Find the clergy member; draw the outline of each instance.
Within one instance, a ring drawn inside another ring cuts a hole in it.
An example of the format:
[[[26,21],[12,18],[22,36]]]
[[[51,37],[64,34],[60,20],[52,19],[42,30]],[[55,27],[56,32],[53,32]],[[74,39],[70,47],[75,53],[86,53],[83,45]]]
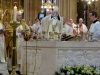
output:
[[[39,19],[37,18],[36,17],[35,22],[32,26],[33,32],[33,37],[34,39],[38,38],[36,39],[39,39],[42,33],[42,27]],[[35,38],[35,37],[36,37],[37,38]]]
[[[59,8],[56,6],[55,6],[53,11],[51,17],[50,16],[48,22],[49,26],[48,24],[49,27],[48,28],[49,38],[52,39],[57,40],[61,38],[62,29],[63,25],[63,19],[59,14]]]
[[[79,18],[79,24],[78,25],[79,27],[77,32],[79,33],[83,32],[81,33],[86,33],[88,30],[85,24],[83,24],[83,19],[81,18]]]
[[[83,24],[83,19],[81,18],[79,18],[79,22],[77,32],[79,36],[80,36],[82,40],[85,40],[87,38],[87,34],[86,36],[88,30],[85,24]]]
[[[16,69],[16,72],[20,73],[21,61],[21,54],[22,42],[25,40],[26,41],[30,39],[30,31],[29,27],[26,23],[22,18],[22,13],[18,12],[17,13],[17,22],[21,23],[20,24],[16,29],[16,34],[18,37],[17,45],[18,45],[17,51],[18,49],[17,56],[17,63],[18,65]],[[24,40],[23,41],[23,39],[24,39]]]
[[[48,31],[49,27],[49,21],[48,23],[49,19],[50,17],[51,19],[52,10],[48,10],[50,11],[47,11],[46,16],[44,18],[43,17],[41,21],[42,29],[43,39],[48,40],[49,39],[49,35]]]
[[[64,41],[66,41],[72,38],[73,36],[73,31],[72,27],[68,25],[67,19],[64,17],[63,18],[63,24],[62,35],[61,33],[62,37],[61,40]]]
[[[16,28],[16,34],[17,38],[16,36],[17,40],[16,38],[17,47],[16,45],[17,49],[17,64],[16,73],[19,74],[20,74],[20,70],[21,60],[21,43],[23,39],[23,36],[27,36],[31,34],[30,33],[29,31],[25,31],[29,29],[27,25],[23,20],[22,22],[22,14],[19,12],[17,12],[17,18],[16,16],[17,21],[15,21],[21,24],[21,25]],[[6,23],[5,21],[4,26],[7,26],[5,30],[7,30],[7,33],[5,35],[5,46],[7,54],[8,60],[8,65],[7,63],[9,75],[12,71],[12,61],[11,63],[12,59],[12,53],[13,49],[12,51],[13,43],[13,37],[12,33],[13,35],[13,30],[9,23]]]
[[[68,24],[73,30],[73,36],[76,36],[77,34],[77,26],[73,21],[73,19],[70,19]]]
[[[100,22],[98,21],[98,17],[97,12],[93,11],[92,10],[89,14],[89,17],[92,22],[92,23],[89,30],[89,35],[93,36],[92,37],[92,40],[95,41],[96,41],[100,40]]]
[[[69,36],[69,35],[73,36],[73,29],[69,26],[66,18],[64,16],[63,21],[63,28],[62,35],[64,35]]]

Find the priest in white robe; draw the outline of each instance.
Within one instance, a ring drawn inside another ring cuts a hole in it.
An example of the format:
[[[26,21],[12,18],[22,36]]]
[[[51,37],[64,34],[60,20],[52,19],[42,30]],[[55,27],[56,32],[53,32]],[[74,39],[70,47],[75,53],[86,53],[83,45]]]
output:
[[[38,39],[42,38],[42,27],[40,22],[39,19],[36,19],[34,24],[32,25],[33,33],[33,37],[36,37]]]
[[[68,23],[68,24],[73,30],[73,36],[76,36],[77,34],[77,26],[73,21],[73,19],[70,19]]]
[[[100,22],[98,21],[98,17],[97,12],[93,11],[92,10],[89,14],[89,17],[92,22],[93,22],[90,27],[89,31],[89,35],[92,36],[91,39],[91,40],[95,41],[99,41],[100,39]]]
[[[85,24],[83,24],[83,19],[81,18],[80,17],[78,27],[78,31],[77,31],[79,35],[82,31],[82,33],[87,33],[88,30]]]
[[[17,46],[16,44],[17,50],[17,60],[16,69],[16,73],[20,75],[21,65],[22,61],[21,63],[21,49],[22,51],[21,47],[22,49],[22,45],[21,45],[24,38],[23,36],[28,36],[29,35],[29,31],[26,30],[29,30],[28,25],[23,21],[22,20],[22,15],[19,11],[17,14],[17,17],[16,18],[18,23],[20,23],[20,27],[19,25],[16,29],[16,42]],[[8,47],[11,48],[11,49],[8,56],[8,63],[7,63],[9,75],[12,71],[12,51],[11,53],[12,49],[13,46]],[[7,36],[8,34],[8,32],[11,30],[13,30],[11,26],[8,25],[9,31],[7,31]],[[9,40],[12,42],[9,44],[8,45],[12,44],[13,42],[12,43],[13,39]],[[12,34],[13,32],[10,33]],[[8,48],[8,50],[9,50],[9,49]],[[12,36],[12,35],[11,35],[11,36]]]
[[[72,27],[68,25],[67,19],[64,17],[63,20],[63,27],[62,31],[61,38],[62,41],[66,41],[70,39],[74,36]]]
[[[79,23],[77,27],[77,32],[79,37],[80,35],[81,39],[82,40],[86,40],[87,36],[87,32],[88,30],[85,24],[83,24],[83,19],[81,18],[79,18]]]
[[[73,36],[74,34],[73,35],[73,30],[68,24],[66,18],[63,18],[63,24],[62,35],[64,35],[69,36],[69,35]]]

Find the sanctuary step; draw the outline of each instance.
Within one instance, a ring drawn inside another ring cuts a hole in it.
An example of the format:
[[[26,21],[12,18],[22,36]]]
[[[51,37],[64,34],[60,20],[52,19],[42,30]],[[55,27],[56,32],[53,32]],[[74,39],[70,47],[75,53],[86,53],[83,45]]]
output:
[[[7,67],[7,63],[0,63],[0,74],[3,75],[9,75],[8,72]]]

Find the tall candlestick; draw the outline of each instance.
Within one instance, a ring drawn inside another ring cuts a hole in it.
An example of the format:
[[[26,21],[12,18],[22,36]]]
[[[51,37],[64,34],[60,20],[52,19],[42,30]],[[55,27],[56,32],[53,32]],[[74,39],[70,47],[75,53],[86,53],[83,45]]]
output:
[[[17,16],[17,8],[18,7],[14,6],[14,17],[13,21],[18,21],[16,20]]]

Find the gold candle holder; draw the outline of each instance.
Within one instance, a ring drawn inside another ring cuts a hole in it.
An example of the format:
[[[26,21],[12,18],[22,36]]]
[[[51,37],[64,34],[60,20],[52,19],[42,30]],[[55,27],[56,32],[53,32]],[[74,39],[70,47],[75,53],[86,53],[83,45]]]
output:
[[[12,26],[13,30],[13,46],[12,59],[12,71],[10,75],[17,75],[16,72],[17,60],[17,54],[16,41],[16,28],[21,24],[16,22],[11,22],[10,25]]]
[[[52,38],[53,40],[55,35],[53,31],[52,33],[51,36],[52,34]]]

